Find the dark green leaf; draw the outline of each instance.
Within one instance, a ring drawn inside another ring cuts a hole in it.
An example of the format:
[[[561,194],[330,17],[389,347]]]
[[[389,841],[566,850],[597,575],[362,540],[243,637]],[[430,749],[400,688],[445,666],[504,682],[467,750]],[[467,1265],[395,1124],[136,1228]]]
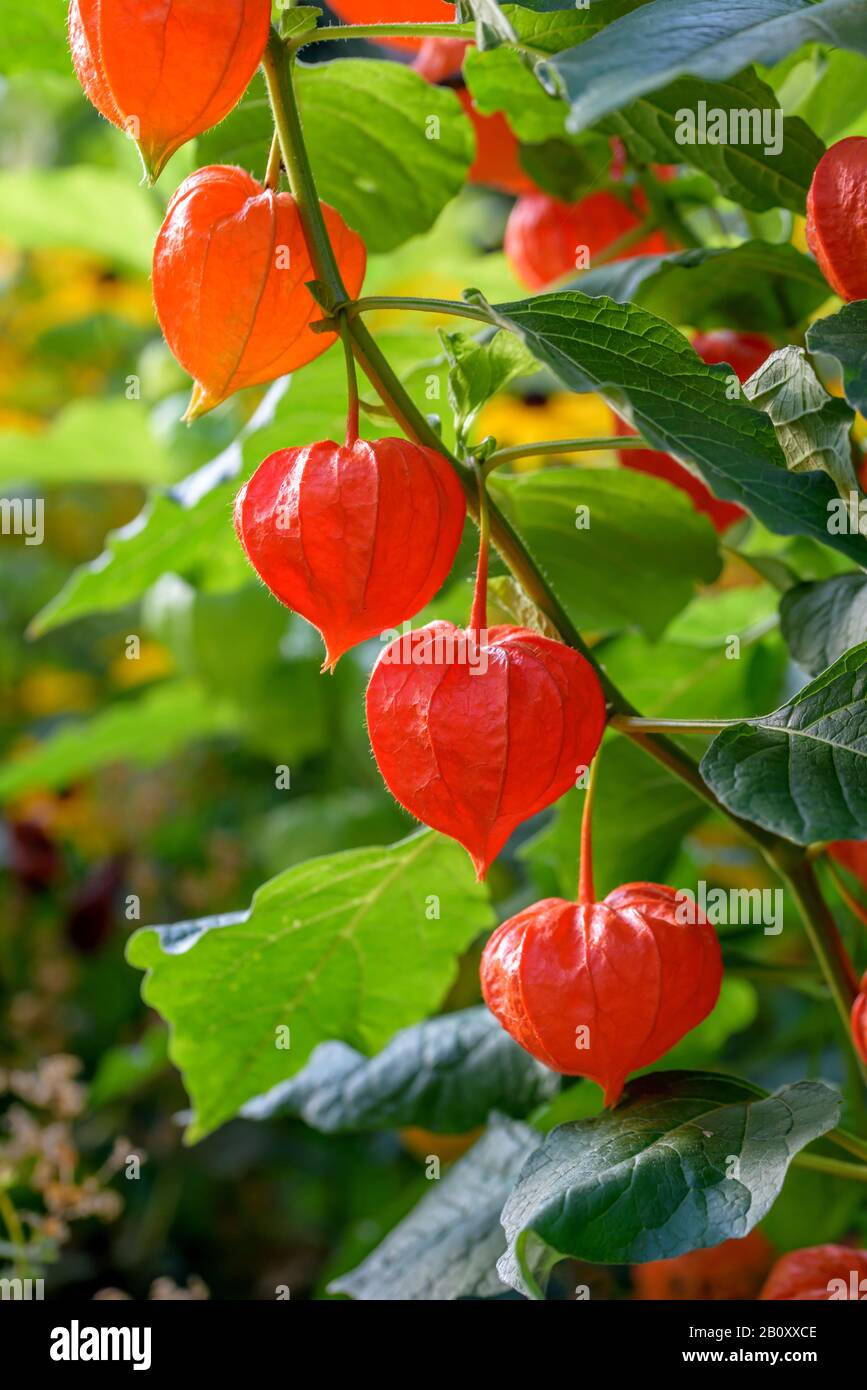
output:
[[[734,1078],[700,1073],[656,1073],[631,1083],[615,1110],[555,1129],[528,1159],[502,1213],[510,1250],[497,1265],[503,1281],[539,1298],[551,1268],[561,1257],[570,1256],[596,1263],[639,1263],[672,1257],[746,1235],[767,1214],[781,1188],[790,1160],[807,1144],[836,1125],[841,1108],[839,1093],[820,1083],[803,1081],[783,1088],[769,1096]]]
[[[867,576],[860,574],[845,574],[822,581],[803,583],[791,588],[783,595],[780,605],[781,631],[794,660],[811,675],[816,676],[851,648],[867,641]]]
[[[484,1006],[478,1006],[434,1018],[399,1032],[381,1052],[369,1059],[344,1043],[328,1042],[319,1046],[302,1072],[245,1105],[241,1112],[246,1118],[263,1119],[279,1115],[297,1115],[310,1126],[327,1134],[417,1126],[440,1133],[459,1134],[486,1123],[493,1110],[520,1119],[556,1092],[560,1078],[516,1044]]]
[[[492,925],[485,889],[475,882],[468,855],[455,843],[426,830],[390,847],[346,851],[293,867],[259,888],[248,912],[140,930],[129,942],[129,962],[148,972],[142,993],[172,1027],[171,1058],[181,1070],[196,1113],[188,1137],[197,1140],[233,1116],[247,1102],[301,1070],[316,1045],[338,1039],[366,1052],[380,1050],[397,1031],[436,1009],[454,976],[456,957],[474,937]]]
[[[772,332],[799,324],[828,298],[828,287],[815,262],[792,246],[752,240],[733,248],[696,248],[664,256],[638,256],[589,270],[574,286],[590,296],[607,296],[620,303],[632,302],[675,324],[687,323],[701,330],[723,326],[742,331]]]
[[[411,1213],[358,1268],[330,1283],[329,1292],[347,1294],[356,1299],[380,1301],[447,1301],[462,1298],[491,1298],[505,1292],[496,1272],[496,1263],[506,1244],[500,1220],[501,1209],[526,1158],[539,1144],[539,1132],[523,1124],[504,1120],[496,1124],[432,1188]]]
[[[811,352],[826,353],[837,359],[843,370],[843,380],[846,398],[851,406],[862,413],[867,413],[867,301],[856,301],[844,305],[837,313],[812,323],[807,332],[807,345]]]
[[[770,420],[739,397],[731,398],[728,368],[704,364],[681,335],[665,321],[631,305],[621,306],[606,298],[592,299],[576,291],[542,294],[532,299],[493,307],[491,320],[520,334],[533,355],[550,367],[572,391],[597,391],[655,447],[669,453],[698,472],[716,495],[749,508],[770,530],[783,534],[808,534],[863,564],[867,559],[867,545],[859,534],[829,532],[829,507],[837,498],[836,490],[824,473],[789,473]]]
[[[803,212],[813,170],[826,149],[821,141],[800,119],[782,116],[773,91],[750,70],[722,82],[708,82],[689,77],[680,79],[609,115],[599,128],[622,138],[633,157],[644,163],[686,163],[710,176],[724,196],[755,212],[780,207]],[[742,140],[740,130],[727,127],[727,139],[718,143],[698,138],[689,121],[702,113],[745,111],[762,131],[759,139]]]
[[[638,624],[649,635],[658,636],[673,616],[690,601],[697,581],[710,582],[719,572],[720,563],[715,534],[706,517],[697,513],[683,493],[666,483],[631,470],[565,468],[511,476],[492,475],[489,487],[495,498],[537,562],[577,626],[610,631]]]
[[[714,739],[701,763],[701,774],[723,804],[731,811],[802,845],[833,839],[867,839],[867,642],[849,651],[777,711],[727,728]]]
[[[861,0],[745,0],[735,4],[720,4],[718,0],[657,0],[612,24],[582,44],[550,60],[562,78],[572,102],[571,126],[578,130],[685,75],[720,82],[756,62],[770,67],[807,42],[821,42],[867,55],[867,17]]]

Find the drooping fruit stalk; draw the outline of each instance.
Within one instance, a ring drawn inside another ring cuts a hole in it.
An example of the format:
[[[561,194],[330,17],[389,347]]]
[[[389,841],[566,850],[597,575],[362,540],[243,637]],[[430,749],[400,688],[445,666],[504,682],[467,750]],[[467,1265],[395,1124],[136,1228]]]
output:
[[[582,768],[591,762],[604,730],[605,704],[598,678],[589,663],[572,648],[527,629],[509,625],[487,627],[486,604],[487,541],[484,524],[470,627],[464,631],[440,620],[398,639],[380,655],[367,691],[367,720],[374,755],[387,786],[398,801],[419,820],[459,841],[469,851],[480,879],[517,826],[558,799],[574,783]]]
[[[221,121],[240,100],[262,58],[268,36],[271,10],[270,0],[153,0],[149,3],[123,3],[119,0],[70,0],[68,25],[73,64],[85,93],[103,116],[135,139],[150,180],[155,179],[173,153],[186,142]]]
[[[487,1005],[510,1035],[537,1059],[561,1073],[588,1077],[603,1087],[606,1106],[616,1103],[629,1073],[654,1062],[708,1015],[718,999],[722,975],[721,951],[715,933],[701,913],[682,909],[675,889],[654,883],[629,883],[616,888],[601,902],[594,901],[590,840],[592,797],[588,792],[582,827],[582,861],[578,903],[552,898],[539,901],[499,926],[486,945],[481,962],[482,991]]]
[[[198,170],[180,185],[171,201],[153,253],[153,288],[158,317],[169,347],[196,383],[186,418],[195,418],[243,387],[269,382],[314,360],[334,342],[335,333],[314,333],[309,324],[323,315],[306,286],[315,276],[294,197],[263,187],[243,169],[227,166],[209,166]],[[334,209],[322,204],[323,216],[348,293],[355,297],[363,281],[367,257],[363,243]]]

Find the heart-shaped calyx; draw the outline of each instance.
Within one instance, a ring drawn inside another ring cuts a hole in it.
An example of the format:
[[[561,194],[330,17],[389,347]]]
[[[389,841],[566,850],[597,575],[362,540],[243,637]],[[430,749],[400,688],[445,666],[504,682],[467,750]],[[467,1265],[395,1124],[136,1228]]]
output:
[[[327,441],[274,453],[263,462],[236,497],[235,527],[250,561],[275,596],[318,628],[326,644],[326,666],[331,668],[349,647],[399,625],[423,608],[442,585],[455,558],[467,510],[463,490],[453,470],[438,452],[395,437],[369,441],[350,437],[346,446]]]
[[[269,382],[314,360],[336,340],[334,332],[314,333],[310,324],[323,316],[306,284],[316,278],[296,201],[290,194],[264,188],[242,169],[225,165],[201,168],[183,182],[172,197],[154,249],[153,292],[159,321],[171,352],[196,381],[186,418],[193,419],[244,387]],[[347,292],[354,298],[361,288],[366,264],[365,245],[334,209],[322,203],[322,213]]]
[[[603,1088],[607,1106],[615,1103],[630,1072],[653,1063],[709,1014],[718,999],[722,975],[721,947],[712,928],[690,900],[682,903],[672,887],[651,883],[629,883],[616,888],[601,902],[594,901],[590,856],[589,794],[582,836],[582,876],[577,903],[553,897],[536,903],[502,924],[490,938],[483,953],[480,972],[484,1000],[504,1028],[527,1051],[557,1072],[591,1078]]]
[[[588,661],[570,647],[525,628],[503,625],[484,631],[484,621],[464,631],[446,622],[435,622],[392,643],[379,657],[367,691],[367,722],[374,754],[385,782],[397,800],[419,820],[459,841],[469,851],[480,879],[516,827],[560,797],[593,759],[604,729],[605,705],[600,683]]]

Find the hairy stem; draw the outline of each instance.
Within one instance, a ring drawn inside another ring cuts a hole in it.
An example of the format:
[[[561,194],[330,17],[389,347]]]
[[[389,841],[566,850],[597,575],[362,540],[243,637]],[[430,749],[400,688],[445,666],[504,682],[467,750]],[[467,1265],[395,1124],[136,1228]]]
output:
[[[614,449],[646,448],[648,443],[640,436],[615,436],[595,438],[574,438],[559,440],[549,440],[506,447],[497,450],[489,456],[484,467],[486,474],[495,468],[517,459],[552,454],[556,455]]]

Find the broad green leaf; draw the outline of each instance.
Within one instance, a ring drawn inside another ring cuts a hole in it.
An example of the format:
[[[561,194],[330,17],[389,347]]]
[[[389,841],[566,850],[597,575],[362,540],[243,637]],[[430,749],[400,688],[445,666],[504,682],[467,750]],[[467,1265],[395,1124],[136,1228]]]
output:
[[[243,1104],[301,1070],[317,1044],[336,1039],[367,1053],[377,1051],[399,1030],[436,1010],[453,979],[457,955],[492,924],[485,888],[475,882],[467,854],[453,842],[426,830],[390,847],[346,851],[291,868],[258,889],[248,912],[138,931],[129,943],[128,960],[149,973],[142,990],[147,1003],[164,1017],[172,1029],[171,1058],[182,1072],[196,1114],[187,1138],[196,1141],[236,1114]]]
[[[153,245],[163,216],[159,199],[119,172],[80,165],[75,167],[40,169],[8,169],[0,171],[0,205],[3,209],[3,239],[24,249],[64,247],[87,251],[135,270],[150,273]]]
[[[342,59],[297,67],[298,95],[305,123],[305,135],[320,197],[339,211],[351,227],[358,231],[370,252],[387,251],[431,227],[445,204],[459,192],[473,158],[473,131],[453,91],[429,84],[411,69],[398,63],[368,59]],[[260,177],[266,160],[273,126],[261,79],[256,79],[242,102],[224,122],[199,139],[200,161],[238,163]]]
[[[781,206],[802,213],[814,168],[826,150],[820,139],[798,118],[782,117],[773,91],[749,69],[723,82],[708,82],[690,77],[680,79],[610,114],[599,128],[624,140],[632,156],[642,162],[686,163],[710,176],[724,196],[755,212]],[[728,111],[753,112],[757,128],[748,142],[729,126],[726,140],[717,144],[694,137],[684,113]]]
[[[463,70],[467,85],[480,112],[490,114],[496,111],[504,112],[512,129],[521,141],[532,144],[565,138],[568,107],[565,102],[545,91],[517,50],[499,46],[496,50],[483,53],[472,48],[468,51],[464,60]]]
[[[760,643],[744,644],[738,649],[731,648],[726,637],[720,639],[716,646],[673,641],[668,634],[663,642],[654,643],[635,633],[624,634],[605,646],[601,655],[609,675],[632,703],[645,714],[682,719],[702,719],[711,709],[718,718],[749,718],[757,706],[780,698],[787,655],[784,645],[775,635],[767,635]]]
[[[525,1124],[501,1119],[445,1175],[360,1266],[330,1283],[329,1292],[347,1294],[358,1300],[391,1301],[448,1301],[463,1298],[491,1298],[505,1292],[496,1272],[496,1264],[505,1244],[500,1218],[501,1209],[525,1160],[539,1144],[539,1133]]]
[[[466,438],[480,411],[489,399],[501,391],[516,378],[534,373],[539,365],[514,334],[498,332],[486,342],[467,334],[440,330],[439,336],[449,365],[448,382],[449,401],[455,416],[456,435],[460,440]]]
[[[717,735],[701,762],[701,775],[727,809],[802,845],[826,840],[867,838],[867,642],[849,651],[775,712],[736,724]]]
[[[846,398],[850,405],[863,414],[867,414],[867,301],[856,301],[844,305],[837,313],[814,322],[807,331],[807,344],[810,351],[828,354],[839,362],[843,371],[843,381]]]
[[[697,581],[711,582],[719,572],[720,562],[715,533],[709,523],[679,490],[662,481],[631,470],[551,469],[507,477],[493,474],[488,486],[577,626],[608,631],[638,625],[651,636],[658,636],[673,616],[690,601]]]
[[[851,492],[859,490],[853,463],[850,433],[855,414],[844,402],[829,395],[820,382],[802,348],[791,345],[773,353],[744,385],[745,396],[768,414],[773,423],[789,469],[794,472],[822,470],[830,477],[841,497],[848,498]]]
[[[88,719],[66,724],[22,756],[7,761],[0,771],[0,800],[6,801],[30,790],[60,788],[93,771],[119,761],[148,766],[157,765],[194,740],[230,732],[238,718],[229,704],[215,700],[213,694],[191,683],[172,681],[159,684],[141,696],[112,705]]]
[[[779,594],[768,584],[762,586],[731,588],[699,595],[691,603],[673,622],[667,632],[667,641],[686,644],[717,651],[724,650],[727,642],[734,636],[748,643],[776,626],[776,613]]]
[[[572,103],[571,126],[576,131],[687,74],[718,83],[756,62],[770,67],[807,42],[820,42],[867,55],[867,19],[861,0],[742,0],[723,5],[716,0],[656,0],[613,23],[586,42],[549,60],[562,79]]]
[[[782,634],[794,659],[808,674],[816,676],[854,646],[867,642],[867,576],[860,574],[843,574],[823,581],[803,583],[789,589],[780,601],[780,617]]]
[[[19,72],[44,71],[67,74],[72,72],[66,29],[66,6],[59,0],[5,0],[3,22],[0,26],[0,73],[6,75]]]
[[[440,1133],[460,1134],[486,1123],[493,1110],[520,1119],[556,1092],[560,1078],[516,1044],[483,1005],[436,1017],[399,1032],[381,1052],[369,1059],[342,1042],[321,1043],[302,1072],[246,1104],[241,1112],[246,1118],[265,1119],[278,1115],[300,1116],[309,1126],[328,1134],[417,1126]]]
[[[596,892],[600,898],[622,883],[639,881],[664,882],[679,850],[681,839],[708,814],[706,805],[691,790],[624,737],[608,739],[599,763],[593,822],[593,861]],[[520,848],[519,856],[529,864],[539,896],[575,897],[577,892],[578,856],[583,794],[571,790],[556,806],[550,824]]]
[[[733,248],[695,248],[663,256],[638,256],[589,270],[574,285],[588,296],[607,296],[620,303],[631,302],[677,325],[683,323],[700,330],[723,326],[738,330],[771,332],[796,326],[828,298],[828,287],[814,260],[790,245],[752,240]]]
[[[501,1215],[510,1247],[497,1266],[503,1281],[533,1297],[541,1298],[549,1271],[558,1260],[567,1256],[596,1263],[637,1263],[668,1258],[746,1235],[767,1214],[780,1190],[791,1159],[812,1140],[834,1128],[841,1110],[840,1094],[821,1083],[801,1081],[768,1095],[732,1077],[699,1073],[655,1073],[632,1083],[615,1109],[553,1130],[527,1161]]]
[[[489,307],[492,322],[518,332],[531,352],[574,391],[597,391],[653,445],[696,470],[717,496],[744,505],[773,532],[810,535],[861,563],[867,562],[867,545],[860,534],[829,532],[829,503],[833,505],[838,493],[821,472],[790,473],[769,419],[740,397],[730,399],[727,367],[705,365],[678,331],[663,320],[631,305],[621,306],[605,298],[591,299],[575,290]]]
[[[35,434],[7,428],[0,431],[0,479],[21,480],[47,484],[97,482],[169,483],[176,473],[170,456],[154,435],[144,405],[137,400],[81,398],[64,407],[45,430]]]

